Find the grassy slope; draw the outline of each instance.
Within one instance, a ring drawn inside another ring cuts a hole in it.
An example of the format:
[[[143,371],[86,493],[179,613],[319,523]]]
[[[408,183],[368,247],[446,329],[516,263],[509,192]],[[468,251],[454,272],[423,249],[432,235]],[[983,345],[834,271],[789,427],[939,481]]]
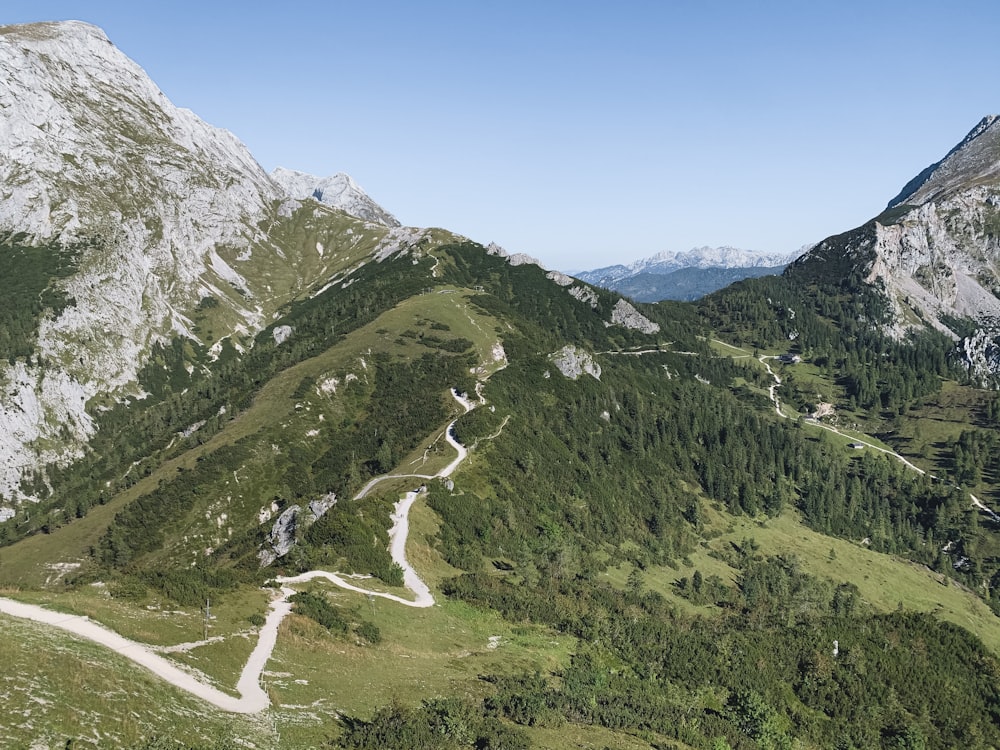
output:
[[[287,746],[310,745],[326,739],[331,717],[339,710],[362,716],[393,698],[409,701],[442,693],[479,695],[486,689],[478,674],[536,667],[548,672],[566,664],[575,644],[543,629],[515,627],[490,614],[451,601],[421,612],[377,602],[372,610],[365,598],[316,583],[344,608],[376,623],[384,641],[374,647],[331,636],[311,622],[295,616],[286,621],[267,679],[276,708],[268,715]],[[732,581],[736,571],[709,553],[750,536],[769,554],[796,554],[806,571],[838,581],[853,581],[876,610],[889,611],[901,604],[908,609],[933,612],[974,632],[996,653],[1000,653],[1000,623],[976,596],[924,568],[807,530],[791,512],[763,523],[713,512],[706,515],[710,529],[717,533],[689,558],[691,565],[676,570],[651,568],[644,573],[644,585],[660,591],[689,611],[714,616],[712,607],[695,607],[675,594],[672,583],[696,570]],[[428,318],[449,324],[452,334],[472,338],[484,362],[496,338],[495,322],[462,305],[462,290],[416,296],[345,339],[340,345],[287,371],[267,385],[253,407],[207,443],[170,462],[162,471],[193,464],[199,455],[293,416],[290,395],[303,378],[351,367],[374,346],[393,354],[408,355],[422,351],[419,345],[396,334]],[[85,612],[139,638],[166,644],[199,638],[197,612],[192,611],[175,621],[159,612],[122,609],[91,591],[72,597],[51,597],[67,609]],[[29,574],[30,567],[53,560],[42,553],[42,545],[79,556],[100,533],[113,512],[109,505],[45,538],[40,537],[0,551],[0,573],[4,578],[40,584],[47,572]],[[409,557],[433,587],[454,572],[431,547],[438,523],[434,513],[418,502],[413,511]],[[565,730],[532,730],[533,738],[543,747],[595,746],[648,747],[637,739],[573,726]],[[186,659],[225,684],[232,684],[243,647],[234,648],[238,635],[221,645],[198,648]],[[431,473],[449,458],[436,431],[396,471],[413,471],[427,448],[429,459],[418,471]],[[245,591],[235,597],[240,603],[220,612],[216,632],[238,633],[249,610],[264,605],[258,592],[252,602],[243,602]],[[62,684],[58,667],[43,663],[38,678]],[[14,649],[6,638],[6,646],[11,664],[27,664],[28,652]],[[624,586],[629,568],[616,568],[605,576]],[[800,377],[820,389],[819,373],[803,367]],[[407,482],[379,486],[379,495],[408,489]],[[71,726],[72,718],[52,713],[50,727]],[[113,501],[120,506],[136,493],[135,488]],[[162,724],[172,729],[169,714],[154,714]],[[817,439],[848,440],[816,430]],[[162,686],[141,689],[143,696],[167,689]],[[718,346],[726,356],[742,356],[730,347]],[[497,648],[490,648],[492,636],[500,636]]]
[[[273,735],[259,719],[228,716],[176,690],[108,650],[48,628],[2,616],[0,624],[4,637],[0,639],[0,699],[5,707],[0,727],[0,746],[14,748],[24,747],[65,748],[67,739],[77,738],[76,747],[124,747],[156,734],[174,737],[185,742],[210,742],[218,736],[231,734],[247,741],[250,747],[274,748]]]
[[[754,539],[768,555],[795,555],[806,572],[835,581],[855,583],[865,600],[880,612],[889,612],[900,606],[907,610],[933,613],[941,619],[960,625],[976,635],[995,653],[1000,655],[1000,621],[979,597],[950,579],[906,560],[870,550],[860,544],[820,534],[803,525],[794,511],[788,511],[779,517],[760,521],[744,517],[734,517],[719,511],[711,511],[710,528],[720,533],[706,542],[676,570],[665,567],[652,567],[643,572],[644,586],[664,595],[684,612],[714,617],[720,611],[714,606],[696,606],[676,593],[674,583],[698,570],[706,577],[717,575],[730,585],[735,583],[738,571],[716,556],[732,543],[739,544],[745,539]],[[624,589],[631,567],[625,564],[604,573],[606,579]]]
[[[116,513],[130,501],[154,490],[161,479],[174,475],[179,468],[192,469],[199,457],[288,419],[295,411],[291,395],[305,377],[319,377],[326,373],[360,370],[359,359],[378,351],[405,357],[428,351],[416,341],[398,335],[423,320],[432,320],[450,326],[449,336],[461,336],[474,342],[477,357],[483,362],[492,362],[492,347],[496,342],[495,321],[464,304],[467,292],[453,287],[444,287],[431,293],[414,297],[349,335],[336,346],[283,372],[264,386],[251,407],[204,444],[166,461],[155,471],[102,506],[94,507],[86,517],[54,530],[52,534],[30,537],[12,546],[0,549],[0,581],[26,588],[42,587],[53,572],[47,566],[57,563],[77,563],[85,558],[90,547],[96,543]]]
[[[543,628],[514,626],[493,613],[479,611],[461,603],[444,601],[429,609],[416,610],[377,600],[372,607],[366,597],[317,582],[310,588],[325,592],[336,605],[378,625],[383,641],[374,646],[350,637],[333,636],[310,620],[292,615],[282,626],[278,644],[264,677],[275,707],[258,724],[274,727],[283,747],[311,747],[328,739],[338,713],[366,717],[376,707],[397,699],[408,702],[438,695],[483,695],[489,688],[478,675],[517,669],[540,669],[546,673],[566,665],[575,642]],[[97,586],[73,593],[18,593],[17,598],[88,614],[128,636],[163,645],[201,639],[202,622],[199,611],[150,609],[113,602]],[[212,608],[216,616],[209,635],[227,634],[224,644],[198,647],[179,659],[213,676],[224,689],[234,684],[244,643],[252,649],[253,639],[241,637],[250,629],[245,619],[251,611],[264,610],[265,593],[243,589]],[[134,710],[151,719],[132,730],[127,739],[174,731],[174,699],[161,698],[176,692],[153,678],[142,678],[135,689],[139,695]],[[431,584],[452,572],[430,545],[438,525],[434,513],[418,503],[414,512],[408,554]],[[45,723],[75,737],[81,732],[66,701],[53,700]],[[30,675],[31,650],[19,648],[15,639],[0,639],[0,660],[7,651],[9,664],[24,665],[23,674]],[[65,677],[57,665],[44,660],[33,679],[57,686],[49,691],[56,696]],[[141,669],[114,662],[118,658],[96,647],[88,647],[93,661],[110,664],[125,680],[130,672],[141,673]],[[11,620],[22,631],[40,630],[53,643],[76,643],[71,637]],[[121,707],[94,708],[95,722],[102,727]],[[145,712],[145,700],[166,702],[161,712]],[[181,718],[176,737],[185,737],[190,729]],[[265,735],[263,747],[273,747],[272,738]],[[597,731],[604,743],[611,733]]]

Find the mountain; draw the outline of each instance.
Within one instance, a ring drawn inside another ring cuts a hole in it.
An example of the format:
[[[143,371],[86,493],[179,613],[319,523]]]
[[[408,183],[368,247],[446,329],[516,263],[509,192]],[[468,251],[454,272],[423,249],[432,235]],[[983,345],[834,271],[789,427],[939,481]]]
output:
[[[273,181],[280,185],[288,196],[297,200],[312,198],[324,204],[341,210],[355,217],[390,227],[397,227],[401,224],[390,214],[375,203],[353,180],[349,175],[339,173],[331,177],[321,178],[300,172],[280,167],[271,172],[270,176]]]
[[[270,178],[233,134],[207,125],[191,112],[174,107],[137,65],[116,49],[101,30],[81,22],[5,27],[0,32],[0,60],[6,82],[0,94],[0,234],[6,238],[4,253],[15,283],[28,266],[53,297],[52,303],[32,312],[10,300],[0,340],[15,350],[0,369],[9,392],[0,405],[0,498],[11,499],[38,496],[31,486],[45,485],[45,466],[65,464],[78,456],[96,428],[91,410],[99,400],[143,397],[135,381],[157,347],[180,335],[201,351],[215,351],[223,338],[241,346],[270,320],[280,306],[307,292],[309,284],[419,241],[425,233],[402,229],[345,175],[312,184],[311,178],[283,171]],[[318,192],[326,203],[304,200]]]
[[[665,299],[682,300],[693,300],[743,278],[780,273],[787,265],[804,252],[806,248],[792,254],[757,253],[730,247],[711,248],[706,246],[683,252],[665,252],[625,265],[618,265],[576,273],[577,277],[589,283],[618,291],[640,301],[654,302]]]
[[[781,274],[786,265],[778,266],[726,267],[687,267],[664,273],[640,272],[604,286],[619,292],[635,300],[643,302],[654,302],[665,300],[693,301],[739,280],[767,275]]]
[[[933,164],[908,183],[879,216],[857,230],[825,240],[795,263],[793,273],[813,276],[836,272],[845,261],[863,277],[865,283],[882,291],[892,309],[885,329],[898,338],[914,330],[935,329],[957,341],[968,366],[979,378],[990,378],[1000,372],[1000,349],[995,342],[1000,334],[1000,276],[997,270],[1000,247],[1000,117],[987,116],[939,162]]]
[[[14,747],[247,748],[808,747],[1000,747],[1000,541],[997,519],[1000,401],[956,367],[955,341],[935,329],[887,336],[892,307],[850,251],[850,231],[833,255],[732,285],[695,303],[643,304],[448,232],[397,226],[346,179],[264,174],[236,140],[177,109],[93,27],[72,23],[2,28],[3,66],[20,95],[3,100],[0,122],[25,145],[3,155],[0,189],[21,208],[6,215],[0,251],[0,372],[6,520],[0,522],[0,659],[5,668],[0,745]]]

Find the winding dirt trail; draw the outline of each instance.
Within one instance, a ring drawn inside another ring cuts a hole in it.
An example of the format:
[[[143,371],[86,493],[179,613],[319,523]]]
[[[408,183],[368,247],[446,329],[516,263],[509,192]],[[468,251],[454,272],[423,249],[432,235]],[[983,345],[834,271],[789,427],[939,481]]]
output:
[[[416,478],[429,480],[437,478],[448,478],[467,457],[469,451],[455,439],[453,431],[456,420],[449,423],[445,430],[444,435],[448,443],[456,450],[457,456],[447,467],[432,475],[415,473],[395,474],[388,474],[373,478],[354,496],[353,500],[359,500],[363,498],[380,482],[393,479],[410,478]],[[464,409],[466,414],[477,405],[463,396],[454,389],[450,389],[452,396]]]
[[[914,472],[938,481],[945,481],[914,464],[902,455],[894,451],[875,444],[863,438],[847,434],[832,426],[817,421],[807,422],[817,428],[823,429],[846,438],[865,447],[892,457]],[[778,415],[786,419],[792,419],[796,416],[785,414],[782,409],[780,401],[775,391],[781,384],[781,379],[765,360],[776,358],[768,355],[762,355],[757,358],[775,382],[768,389],[769,397]],[[986,505],[973,493],[966,491],[973,505],[990,516],[993,521],[1000,522],[1000,516]],[[955,485],[951,485],[958,489],[963,489]]]
[[[53,626],[106,647],[148,670],[178,688],[227,712],[245,714],[256,713],[265,709],[270,705],[269,697],[259,684],[260,676],[276,642],[279,625],[291,609],[291,603],[286,600],[294,592],[290,589],[282,589],[282,596],[272,601],[266,620],[260,631],[257,644],[243,669],[237,685],[238,698],[224,692],[157,653],[149,646],[129,639],[83,616],[66,614],[5,598],[0,598],[0,613]]]
[[[112,630],[83,616],[62,613],[0,596],[0,613],[53,626],[106,647],[145,668],[174,686],[226,712],[245,714],[257,713],[270,707],[269,697],[260,684],[260,677],[275,647],[280,624],[293,608],[289,599],[295,592],[288,584],[302,583],[319,578],[326,579],[343,589],[390,600],[406,606],[422,608],[433,606],[435,601],[429,589],[406,559],[405,547],[409,529],[409,511],[421,492],[417,490],[409,492],[394,505],[393,524],[389,532],[391,558],[404,570],[404,586],[415,594],[412,601],[389,593],[369,590],[356,585],[337,573],[315,570],[295,576],[275,578],[281,584],[280,595],[272,600],[265,623],[260,629],[257,643],[242,671],[236,687],[239,697],[229,695],[156,652],[153,647],[126,638]],[[356,496],[356,500],[364,497],[379,481],[412,477],[426,479],[445,478],[451,475],[468,456],[468,450],[455,439],[453,434],[454,420],[445,429],[446,440],[456,451],[457,457],[435,475],[387,475],[373,479]],[[476,405],[453,389],[452,396],[468,412]]]

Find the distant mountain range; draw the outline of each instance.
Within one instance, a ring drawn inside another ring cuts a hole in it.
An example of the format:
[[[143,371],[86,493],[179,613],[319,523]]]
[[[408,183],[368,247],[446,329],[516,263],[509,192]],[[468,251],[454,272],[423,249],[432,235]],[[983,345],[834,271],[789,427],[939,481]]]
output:
[[[791,254],[761,253],[726,246],[715,248],[704,246],[684,252],[662,252],[626,265],[614,265],[574,274],[578,279],[620,292],[640,301],[652,302],[665,299],[680,300],[694,300],[741,279],[781,273],[786,266],[808,250],[809,245]]]

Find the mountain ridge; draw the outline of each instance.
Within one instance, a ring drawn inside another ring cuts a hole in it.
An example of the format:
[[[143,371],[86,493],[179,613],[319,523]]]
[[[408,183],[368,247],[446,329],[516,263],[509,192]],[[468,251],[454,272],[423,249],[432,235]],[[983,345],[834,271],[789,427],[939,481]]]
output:
[[[421,230],[405,231],[346,177],[335,208],[293,198],[261,168],[245,146],[231,132],[208,125],[190,111],[175,107],[137,64],[118,50],[98,27],[76,21],[0,27],[0,63],[6,73],[0,99],[0,232],[21,245],[51,247],[56,256],[74,258],[72,272],[50,282],[68,303],[39,313],[28,351],[37,353],[0,364],[0,376],[11,390],[0,409],[0,497],[30,497],[20,485],[47,464],[61,464],[78,457],[95,428],[88,406],[104,398],[141,398],[133,383],[156,347],[167,345],[176,335],[214,351],[223,337],[247,344],[277,310],[321,274],[348,273],[371,254],[381,257],[431,237]],[[349,252],[324,253],[333,241]],[[353,207],[365,216],[349,215]]]
[[[740,279],[778,273],[811,246],[806,246],[793,253],[787,254],[755,252],[727,246],[717,248],[703,246],[680,252],[667,251],[623,265],[617,265],[574,273],[576,277],[593,284],[618,291],[640,301],[654,302],[666,299],[679,300],[693,300]]]
[[[891,319],[884,330],[900,339],[912,331],[930,329],[951,336],[970,371],[982,382],[1000,375],[1000,350],[994,340],[1000,335],[1000,204],[1000,117],[992,115],[983,118],[946,156],[914,177],[889,204],[889,208],[858,229],[824,240],[790,266],[788,273],[809,275],[842,274],[843,270],[832,270],[845,263],[862,275],[868,287],[880,290],[891,307]]]
[[[256,643],[279,638],[264,688],[272,706],[246,724],[178,706],[113,658],[5,619],[0,654],[10,684],[0,744],[56,748],[73,744],[287,748],[600,746],[974,748],[1000,747],[1000,695],[989,676],[1000,673],[1000,540],[988,502],[1000,496],[1000,478],[987,469],[1000,455],[1000,400],[970,387],[954,368],[954,342],[935,330],[895,339],[885,334],[891,311],[879,279],[866,283],[886,230],[909,221],[907,243],[918,237],[923,215],[906,207],[832,239],[783,275],[745,280],[698,303],[639,305],[513,254],[435,229],[389,226],[345,212],[337,200],[365,208],[349,181],[302,176],[294,199],[254,163],[236,164],[170,141],[171,108],[142,107],[143,81],[116,74],[101,88],[88,72],[110,53],[90,38],[98,53],[78,73],[66,59],[40,82],[60,88],[50,129],[94,138],[96,185],[135,186],[136,202],[109,200],[111,214],[65,213],[86,222],[122,221],[131,236],[10,236],[1,241],[0,299],[2,407],[48,432],[20,447],[39,464],[40,450],[78,448],[83,456],[25,476],[17,488],[34,499],[0,527],[0,584],[10,596],[86,615],[204,675],[203,683],[232,688]],[[18,395],[18,388],[42,398],[49,378],[76,388],[74,412],[94,421],[85,440]],[[216,245],[211,207],[226,202],[229,177],[265,191],[229,208],[236,246]],[[146,311],[123,330],[102,297],[108,288],[141,281]],[[129,375],[110,355],[119,334],[135,343],[134,381],[89,395],[99,379]],[[36,330],[71,320],[100,343],[66,337],[62,350],[38,349]],[[407,575],[399,560],[419,573],[437,606],[400,612]],[[267,619],[270,583],[296,587],[285,628]],[[369,579],[333,591],[320,581],[333,572]],[[406,558],[395,554],[397,532],[412,519]],[[11,48],[31,59],[37,42],[22,35]],[[77,198],[53,177],[44,197]],[[176,158],[169,174],[146,156]],[[102,105],[95,113],[86,104],[92,84]],[[188,228],[199,246],[180,246]]]
[[[997,178],[1000,174],[997,158],[1000,154],[1000,115],[987,115],[957,144],[940,160],[927,167],[905,185],[900,192],[886,205],[889,210],[912,200],[916,205],[939,197],[953,185],[952,181],[968,182],[972,179]]]

